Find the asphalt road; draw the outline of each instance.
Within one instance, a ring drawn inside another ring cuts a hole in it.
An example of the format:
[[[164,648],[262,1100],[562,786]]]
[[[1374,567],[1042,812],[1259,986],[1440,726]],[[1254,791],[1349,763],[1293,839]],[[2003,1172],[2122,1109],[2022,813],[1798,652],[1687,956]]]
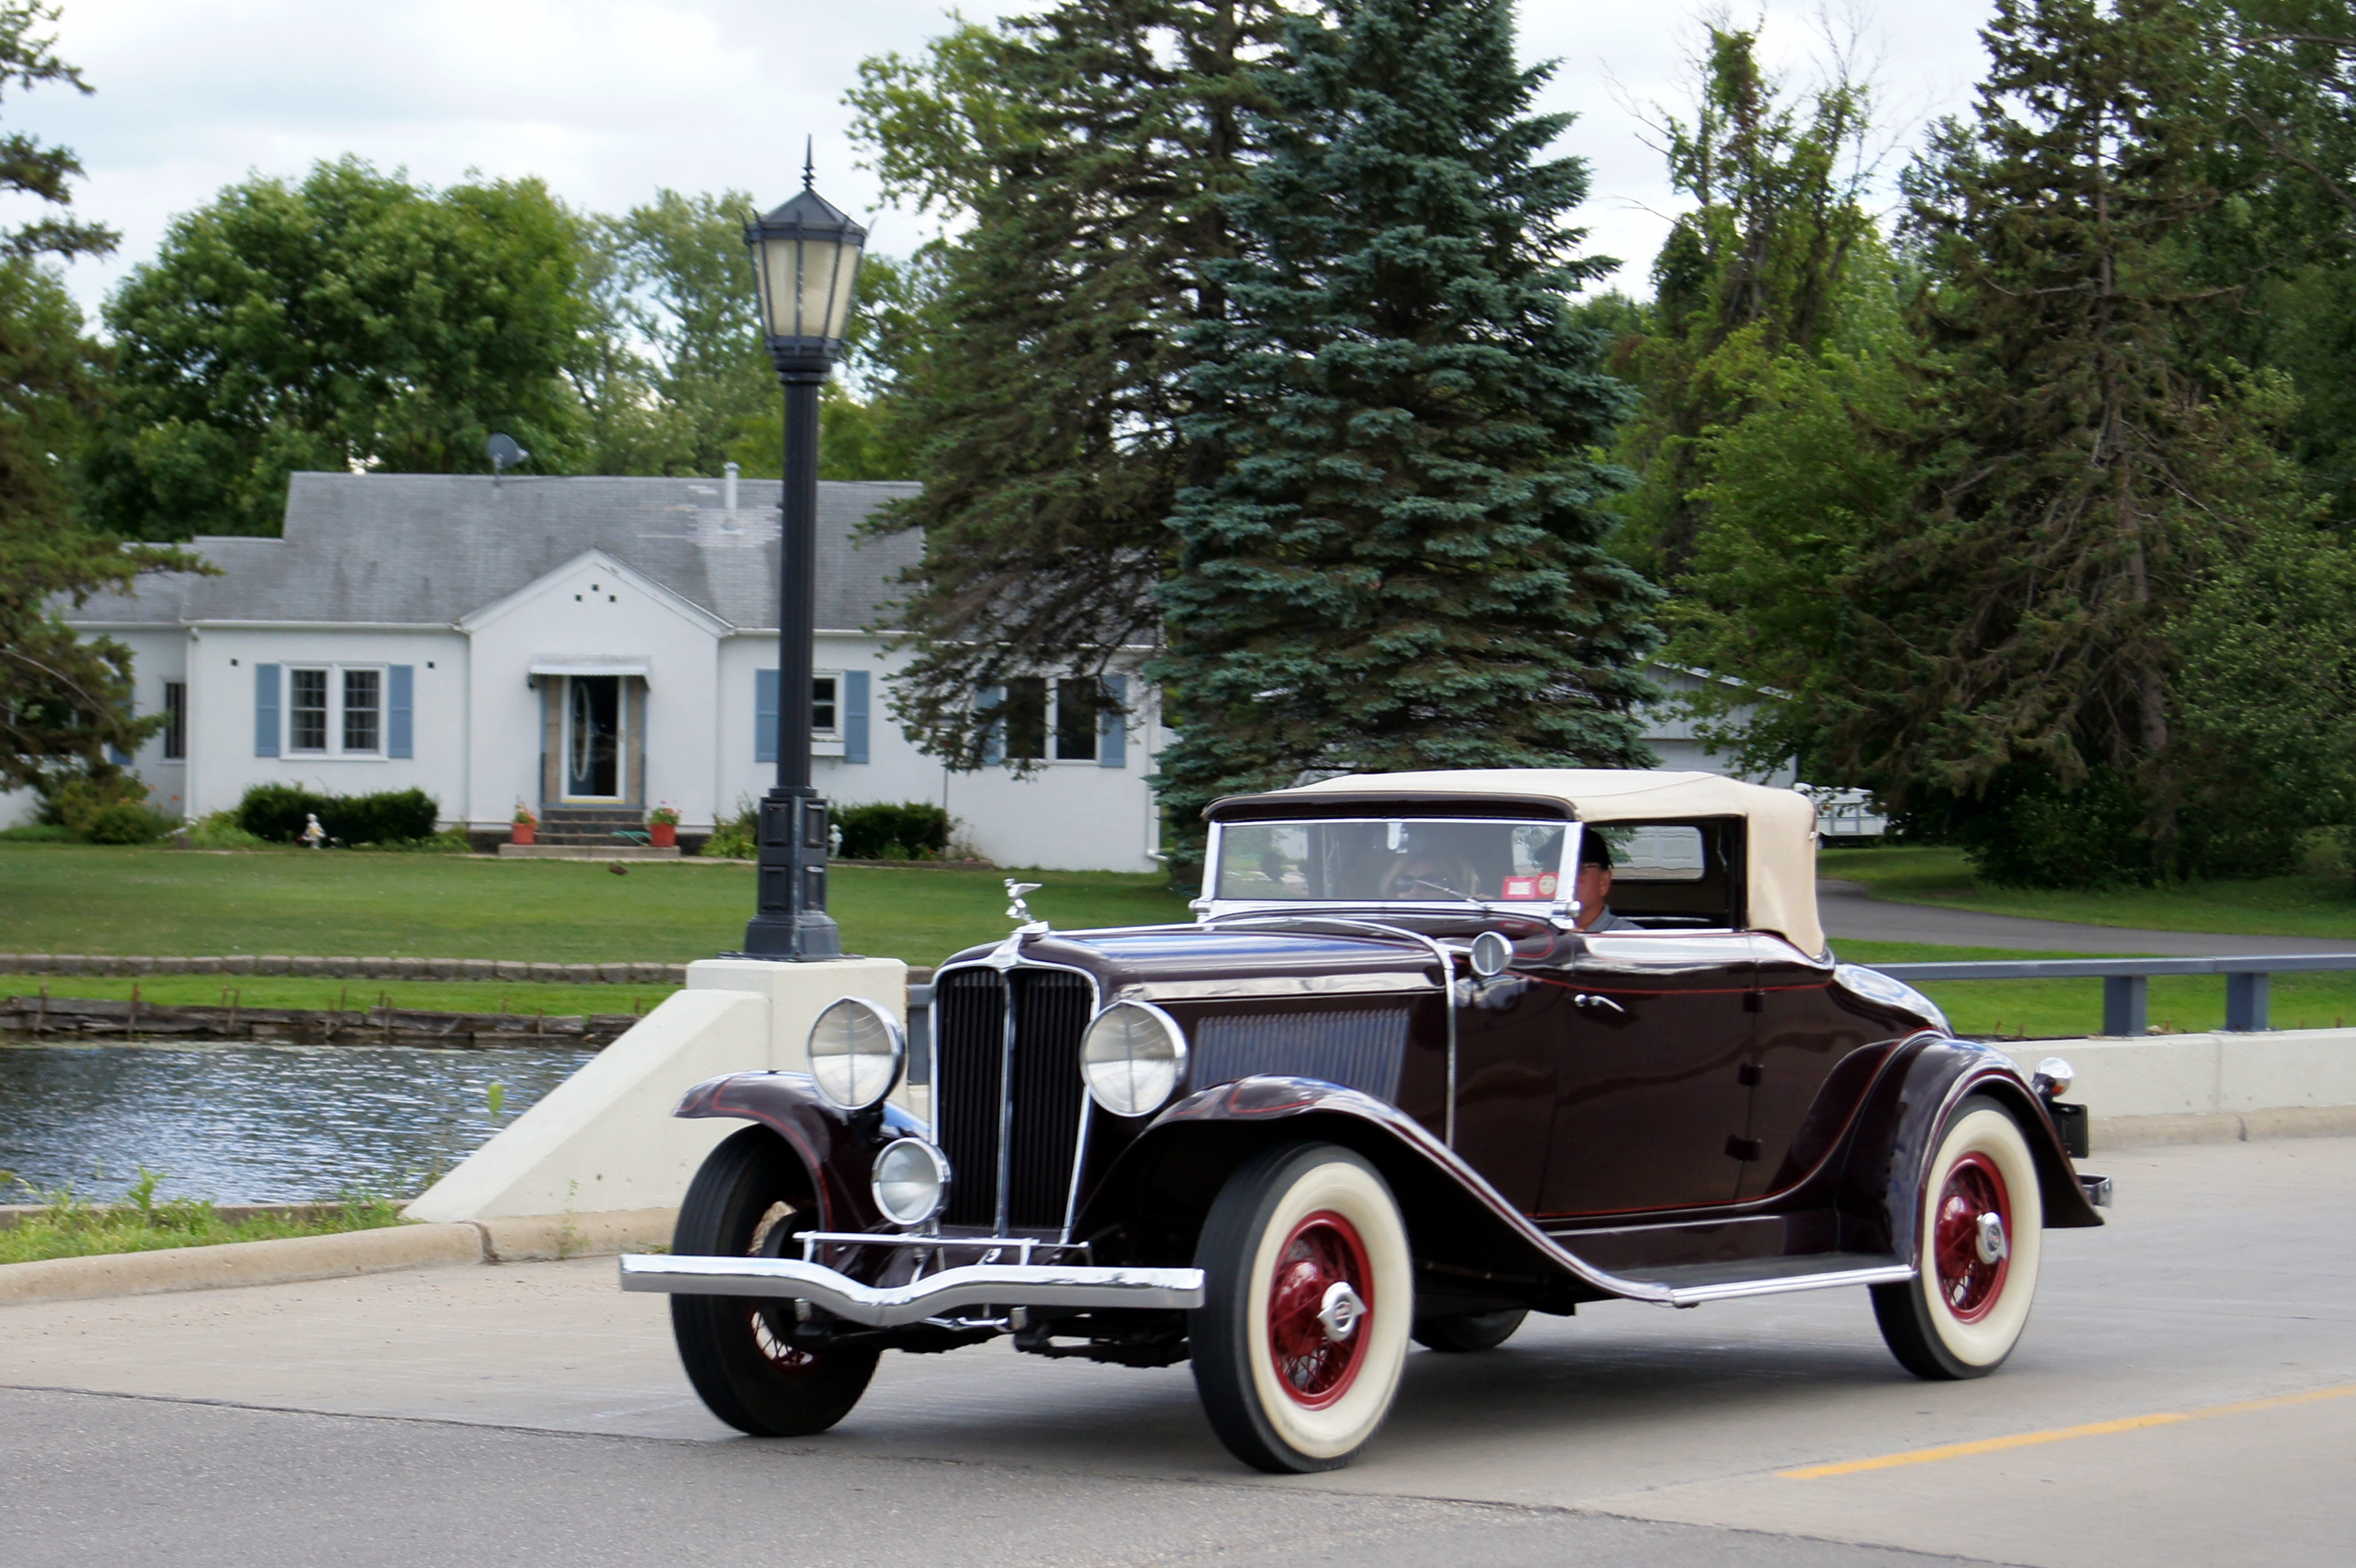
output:
[[[2104,1230],[2051,1233],[2038,1309],[2019,1352],[1992,1379],[1936,1386],[1907,1378],[1883,1351],[1859,1291],[1672,1311],[1616,1303],[1532,1325],[1489,1356],[1413,1355],[1398,1411],[1357,1466],[1323,1477],[1265,1478],[1236,1466],[1208,1434],[1183,1367],[1149,1371],[1025,1359],[1000,1347],[887,1360],[865,1403],[834,1434],[791,1443],[737,1438],[702,1412],[675,1368],[660,1298],[618,1293],[611,1260],[428,1271],[304,1285],[0,1308],[0,1554],[18,1568],[72,1563],[1110,1563],[1587,1564],[1868,1565],[1961,1561],[2115,1568],[2259,1560],[2275,1568],[2347,1562],[2356,1508],[2356,1138],[2142,1150],[2107,1157],[2122,1205]],[[1914,1456],[1801,1479],[1786,1472]]]
[[[2233,956],[2301,954],[2356,954],[2356,941],[2154,931],[2011,917],[1963,910],[1870,898],[1863,884],[1827,878],[1818,881],[1818,904],[1824,926],[1837,944],[1840,938],[2003,948],[2036,952],[2170,956]]]

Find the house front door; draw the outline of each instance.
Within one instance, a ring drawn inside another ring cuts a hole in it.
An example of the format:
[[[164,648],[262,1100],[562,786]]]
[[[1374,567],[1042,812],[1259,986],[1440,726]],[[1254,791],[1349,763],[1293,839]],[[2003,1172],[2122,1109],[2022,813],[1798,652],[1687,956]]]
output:
[[[620,676],[568,676],[562,747],[563,795],[566,800],[617,800],[623,795],[622,760],[624,755],[626,711]]]

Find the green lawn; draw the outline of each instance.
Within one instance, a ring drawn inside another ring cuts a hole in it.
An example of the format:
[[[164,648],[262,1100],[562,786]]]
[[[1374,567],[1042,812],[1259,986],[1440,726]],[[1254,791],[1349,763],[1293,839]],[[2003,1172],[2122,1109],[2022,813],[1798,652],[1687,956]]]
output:
[[[538,962],[688,961],[738,947],[755,901],[750,865],[743,862],[634,862],[618,877],[606,863],[283,850],[219,853],[157,848],[0,843],[0,951],[125,955],[283,955],[480,957]],[[848,950],[932,965],[953,951],[1007,933],[1002,871],[840,867],[832,873],[830,902]],[[1185,899],[1159,874],[1023,872],[1046,886],[1030,901],[1037,914],[1066,929],[1186,919]]]
[[[648,1012],[678,987],[666,985],[567,985],[519,982],[471,982],[344,980],[260,976],[115,976],[0,975],[0,995],[31,997],[45,987],[53,997],[130,1000],[134,985],[143,1002],[166,1006],[226,1006],[318,1010],[363,1010],[382,1003],[402,1008],[468,1013],[546,1014],[551,1017]]]
[[[1819,874],[1865,883],[1879,897],[1903,901],[1947,905],[1994,913],[2129,928],[2243,934],[2356,939],[2356,880],[2343,870],[2103,892],[2077,892],[1997,889],[1977,886],[1961,850],[1942,848],[1895,847],[1829,850],[1819,856]]]

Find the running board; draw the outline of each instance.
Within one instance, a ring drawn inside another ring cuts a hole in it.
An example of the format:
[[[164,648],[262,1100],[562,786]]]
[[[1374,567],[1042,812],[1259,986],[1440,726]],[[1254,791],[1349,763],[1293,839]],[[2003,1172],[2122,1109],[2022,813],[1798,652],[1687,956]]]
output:
[[[1646,1298],[1684,1309],[1710,1302],[1847,1286],[1898,1283],[1916,1278],[1917,1269],[1892,1254],[1832,1253],[1655,1268],[1622,1277],[1648,1288]]]

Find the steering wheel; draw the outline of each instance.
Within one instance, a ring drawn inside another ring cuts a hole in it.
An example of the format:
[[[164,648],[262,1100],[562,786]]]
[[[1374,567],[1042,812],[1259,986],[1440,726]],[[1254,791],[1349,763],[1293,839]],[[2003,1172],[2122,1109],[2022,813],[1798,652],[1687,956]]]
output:
[[[1421,876],[1408,876],[1394,880],[1391,891],[1402,893],[1418,887],[1432,890],[1450,898],[1468,902],[1475,901],[1471,895],[1440,882]]]

